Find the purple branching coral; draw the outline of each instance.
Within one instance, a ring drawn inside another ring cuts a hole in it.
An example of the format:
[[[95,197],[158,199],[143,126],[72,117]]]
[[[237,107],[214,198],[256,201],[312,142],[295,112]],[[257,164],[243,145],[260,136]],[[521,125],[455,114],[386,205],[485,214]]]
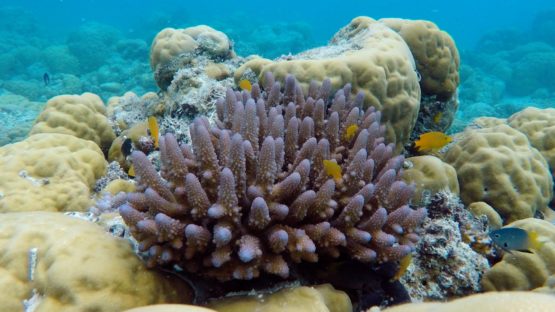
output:
[[[161,175],[157,173],[145,155],[139,151],[131,153],[138,184],[137,192],[119,196],[116,205],[140,245],[140,250],[147,251],[148,266],[177,264],[187,271],[224,281],[234,279],[254,279],[264,272],[285,278],[289,276],[291,265],[302,262],[318,262],[321,257],[337,258],[343,256],[369,263],[399,260],[413,250],[419,236],[414,232],[426,215],[425,208],[414,209],[407,205],[415,189],[401,180],[403,156],[394,154],[394,144],[385,144],[383,136],[385,129],[380,123],[381,113],[371,108],[363,112],[363,94],[352,97],[350,84],[339,90],[330,102],[331,81],[310,84],[307,98],[293,76],[286,77],[283,94],[280,85],[270,73],[266,77],[264,92],[255,83],[251,92],[227,90],[225,98],[217,101],[217,125],[211,126],[206,118],[197,118],[190,127],[191,145],[179,145],[173,135],[167,134],[160,138]]]

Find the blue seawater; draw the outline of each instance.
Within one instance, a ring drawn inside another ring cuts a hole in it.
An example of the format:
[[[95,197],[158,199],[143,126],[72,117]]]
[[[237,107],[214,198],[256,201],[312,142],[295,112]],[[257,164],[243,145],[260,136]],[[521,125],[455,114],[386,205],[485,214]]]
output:
[[[0,146],[24,138],[32,121],[46,100],[58,94],[75,94],[87,91],[97,93],[104,99],[130,91],[140,94],[157,90],[148,62],[149,46],[155,34],[164,27],[184,27],[201,24],[206,24],[224,32],[235,42],[235,49],[239,55],[257,54],[271,58],[325,44],[334,33],[356,16],[365,15],[375,18],[390,17],[431,20],[454,38],[461,53],[461,65],[460,108],[457,117],[460,125],[464,125],[473,118],[485,115],[505,117],[525,106],[555,107],[555,2],[543,0],[448,1],[430,0],[413,1],[401,0],[379,1],[345,0],[341,1],[190,1],[168,0],[147,1],[133,0],[1,0],[0,5]],[[44,73],[48,73],[51,82],[46,86],[43,80]]]

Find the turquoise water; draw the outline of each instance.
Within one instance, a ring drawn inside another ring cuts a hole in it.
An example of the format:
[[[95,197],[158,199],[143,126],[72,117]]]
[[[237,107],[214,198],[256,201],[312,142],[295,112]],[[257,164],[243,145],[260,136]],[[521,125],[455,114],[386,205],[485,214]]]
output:
[[[201,24],[206,24],[224,32],[235,42],[235,51],[242,56],[257,54],[270,58],[290,53],[294,53],[325,44],[334,33],[356,16],[365,15],[375,18],[394,17],[431,20],[454,38],[461,53],[461,75],[459,120],[466,122],[475,117],[485,115],[505,117],[525,106],[555,107],[555,4],[544,0],[516,1],[466,1],[455,4],[450,1],[313,1],[246,2],[228,1],[181,1],[161,0],[157,1],[105,0],[3,0],[0,4],[0,117],[4,121],[0,127],[0,145],[19,140],[25,136],[28,126],[47,99],[59,94],[93,92],[98,94],[106,101],[112,96],[132,91],[138,94],[157,90],[148,61],[149,46],[154,35],[164,27],[184,27]],[[46,87],[43,78],[44,73],[48,73],[50,82]]]

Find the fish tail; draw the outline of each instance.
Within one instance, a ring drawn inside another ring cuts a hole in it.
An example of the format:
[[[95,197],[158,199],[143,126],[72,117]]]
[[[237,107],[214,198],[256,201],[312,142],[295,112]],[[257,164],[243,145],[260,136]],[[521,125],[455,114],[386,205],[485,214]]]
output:
[[[531,231],[528,233],[529,239],[529,244],[530,248],[536,250],[540,250],[544,244],[545,242],[539,240],[539,234],[535,231]]]

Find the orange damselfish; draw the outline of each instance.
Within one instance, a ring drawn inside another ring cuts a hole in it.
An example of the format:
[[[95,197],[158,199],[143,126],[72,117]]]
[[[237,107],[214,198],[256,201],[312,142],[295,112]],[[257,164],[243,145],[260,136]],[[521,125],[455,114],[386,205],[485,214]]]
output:
[[[323,160],[324,169],[327,175],[331,176],[337,183],[342,177],[341,167],[339,166],[335,160]]]
[[[154,116],[150,116],[149,118],[148,116],[148,125],[150,133],[150,135],[153,139],[155,148],[158,148],[159,140],[159,129],[157,121],[155,117]]]
[[[252,85],[250,81],[246,79],[244,79],[239,82],[239,87],[243,90],[247,90],[245,91],[251,92],[252,88]]]
[[[441,132],[429,132],[427,133],[421,134],[419,140],[415,141],[415,146],[417,150],[422,152],[431,151],[436,151],[440,149],[449,143],[452,142],[452,138],[445,134]]]
[[[352,141],[350,140],[354,137],[358,130],[358,126],[355,124],[353,124],[346,128],[345,132],[344,137],[347,141]]]

